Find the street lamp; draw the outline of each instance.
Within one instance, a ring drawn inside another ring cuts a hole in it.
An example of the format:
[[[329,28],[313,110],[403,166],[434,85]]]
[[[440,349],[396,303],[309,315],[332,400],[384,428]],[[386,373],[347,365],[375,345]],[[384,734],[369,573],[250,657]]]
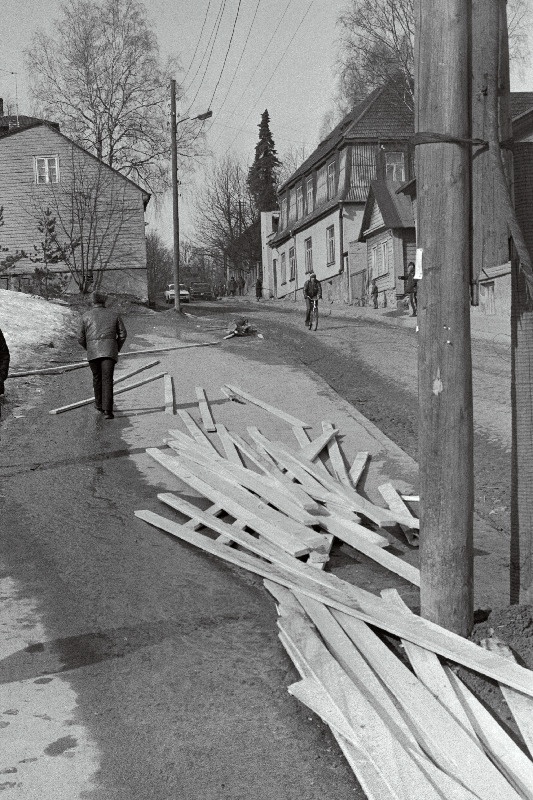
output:
[[[171,154],[173,213],[173,268],[174,290],[175,294],[174,301],[174,308],[176,312],[180,312],[179,284],[180,258],[179,247],[179,216],[178,193],[177,160],[177,125],[188,120],[206,120],[212,116],[212,111],[209,110],[194,117],[187,117],[177,120],[176,115],[176,83],[174,79],[171,79]]]

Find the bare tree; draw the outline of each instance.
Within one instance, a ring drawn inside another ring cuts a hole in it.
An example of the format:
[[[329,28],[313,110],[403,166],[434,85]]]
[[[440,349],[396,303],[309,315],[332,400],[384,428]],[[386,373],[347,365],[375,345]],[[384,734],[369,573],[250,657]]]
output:
[[[255,237],[255,227],[258,223],[258,216],[247,185],[248,168],[240,163],[234,156],[228,155],[218,161],[214,161],[203,177],[203,188],[199,193],[196,203],[195,214],[195,229],[201,233],[200,247],[213,256],[226,255],[237,268],[243,260],[256,261],[258,257],[257,248],[260,244],[260,237]]]
[[[338,65],[338,89],[336,101],[339,116],[347,112],[375,88],[391,80],[406,103],[412,108],[414,59],[413,54],[415,25],[413,0],[350,0],[347,7],[337,20],[341,30],[341,44]],[[515,64],[523,63],[529,54],[526,48],[532,13],[530,0],[508,0],[508,21],[510,55]]]
[[[147,18],[145,7],[139,0],[66,0],[61,7],[61,15],[54,22],[52,35],[38,30],[26,55],[27,66],[30,74],[32,95],[41,116],[60,122],[63,131],[91,153],[146,187],[153,193],[167,189],[170,179],[170,143],[167,107],[170,79],[177,65],[174,59],[161,62],[156,36]],[[187,151],[194,140],[201,139],[197,127],[184,123],[178,127],[181,153]]]
[[[299,145],[291,144],[280,156],[280,160],[281,164],[278,170],[278,185],[281,186],[301,165],[305,161],[309,155],[308,148],[304,142]]]
[[[88,158],[75,144],[70,147],[70,167],[63,169],[61,182],[57,184],[50,183],[44,196],[42,189],[34,195],[33,207],[27,212],[39,223],[48,214],[53,215],[54,223],[48,246],[53,250],[54,260],[64,262],[81,293],[85,293],[99,288],[105,271],[112,265],[118,268],[127,268],[136,254],[131,243],[131,229],[136,227],[143,218],[143,209],[140,204],[139,190],[122,176],[97,159]]]

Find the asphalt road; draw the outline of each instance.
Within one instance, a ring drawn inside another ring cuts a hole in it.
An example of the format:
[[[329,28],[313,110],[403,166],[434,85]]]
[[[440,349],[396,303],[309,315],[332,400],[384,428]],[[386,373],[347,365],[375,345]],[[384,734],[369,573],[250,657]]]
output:
[[[0,763],[0,785],[6,799],[73,800],[176,800],[312,800],[362,797],[350,771],[327,729],[286,693],[286,686],[298,677],[277,642],[274,607],[257,580],[163,536],[151,536],[132,516],[132,508],[157,508],[153,481],[137,469],[135,459],[150,442],[131,437],[125,417],[106,424],[91,408],[51,418],[44,409],[87,396],[90,383],[85,369],[65,376],[29,380],[9,389],[17,415],[5,421],[1,434],[0,471],[2,510],[0,581],[2,604],[0,647],[0,734],[4,745]],[[222,303],[193,304],[186,310],[200,317],[177,323],[180,336],[216,329],[244,311],[266,337],[260,349],[245,341],[231,340],[223,346],[245,357],[248,367],[281,364],[313,370],[409,453],[416,458],[416,335],[409,331],[347,319],[322,318],[317,333],[304,329],[302,315],[227,299]],[[508,527],[507,509],[493,513],[495,501],[505,506],[509,455],[505,443],[505,351],[483,345],[475,355],[480,411],[476,436],[476,486],[478,506],[496,529]],[[126,319],[129,331],[165,337],[177,333],[172,312]],[[147,419],[162,409],[149,404],[134,411]],[[64,360],[76,360],[80,353],[74,345]],[[198,349],[189,358],[202,359]]]

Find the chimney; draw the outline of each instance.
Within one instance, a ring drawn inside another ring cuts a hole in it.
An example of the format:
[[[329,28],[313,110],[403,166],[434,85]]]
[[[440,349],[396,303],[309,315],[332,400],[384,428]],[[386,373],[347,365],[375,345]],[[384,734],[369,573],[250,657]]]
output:
[[[4,109],[3,102],[3,98],[0,98],[0,117],[3,117],[4,115]]]

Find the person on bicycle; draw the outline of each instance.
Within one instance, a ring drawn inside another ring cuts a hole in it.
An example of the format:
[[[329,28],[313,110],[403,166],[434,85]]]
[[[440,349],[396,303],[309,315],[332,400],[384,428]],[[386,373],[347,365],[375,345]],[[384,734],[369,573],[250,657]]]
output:
[[[312,304],[312,300],[316,298],[322,299],[322,288],[316,277],[315,273],[311,272],[308,279],[305,283],[303,289],[303,295],[306,302],[306,317],[305,324],[308,326],[310,322],[310,316]]]

